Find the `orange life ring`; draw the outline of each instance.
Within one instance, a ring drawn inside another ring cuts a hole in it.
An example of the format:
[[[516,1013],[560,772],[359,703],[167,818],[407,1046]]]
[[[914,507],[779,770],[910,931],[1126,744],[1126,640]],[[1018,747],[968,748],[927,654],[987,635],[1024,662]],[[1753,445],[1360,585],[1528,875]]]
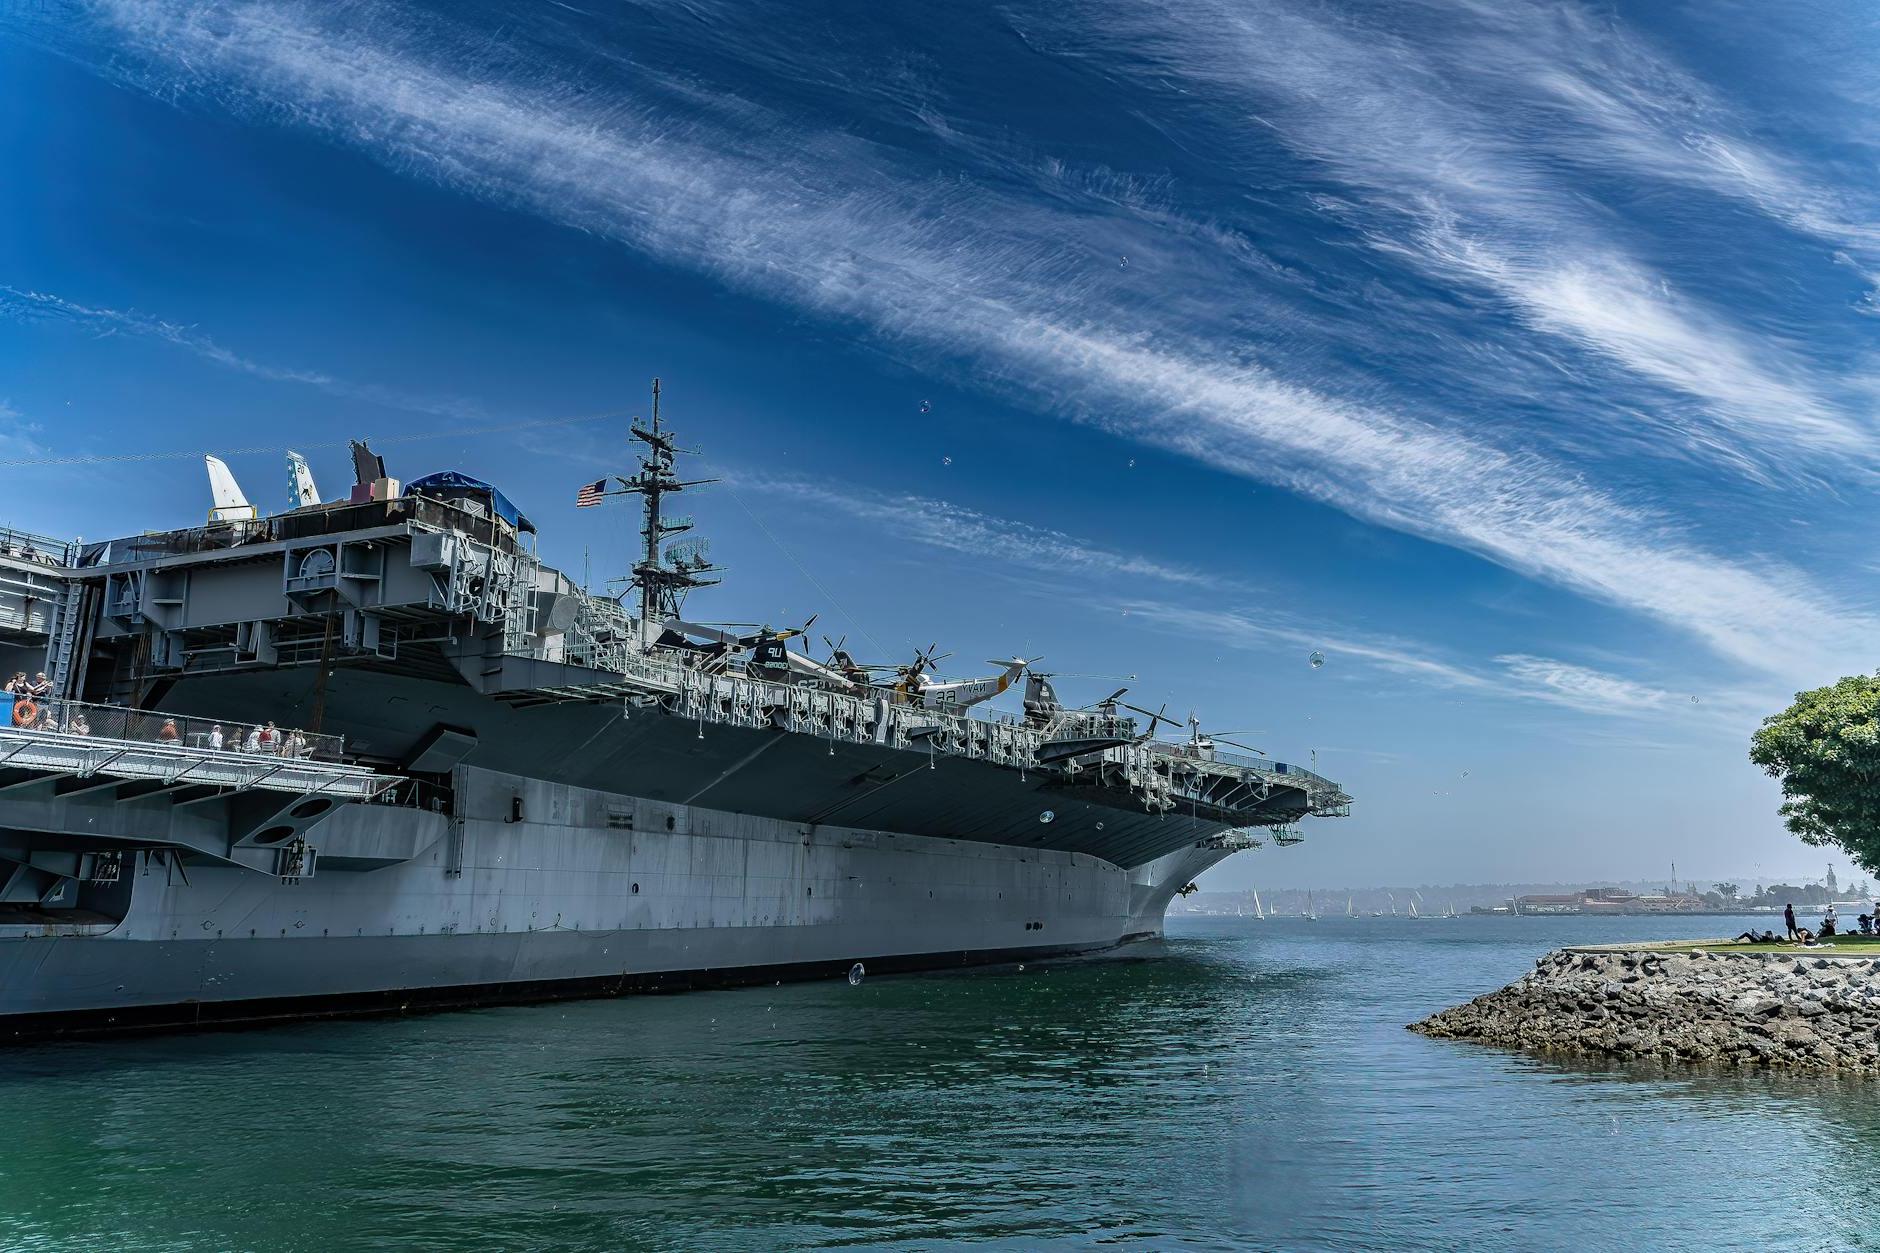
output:
[[[36,721],[38,713],[37,706],[30,700],[17,700],[13,706],[12,721],[15,727],[29,727]]]

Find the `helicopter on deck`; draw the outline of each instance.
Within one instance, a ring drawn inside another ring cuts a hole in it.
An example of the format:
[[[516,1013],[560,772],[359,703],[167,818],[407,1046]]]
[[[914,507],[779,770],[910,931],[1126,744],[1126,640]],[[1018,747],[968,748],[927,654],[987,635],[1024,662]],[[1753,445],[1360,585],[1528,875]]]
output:
[[[935,655],[936,644],[923,651],[917,651],[912,662],[894,668],[893,677],[884,684],[898,702],[921,708],[948,711],[957,711],[996,697],[1006,691],[1030,665],[1043,658],[1014,657],[1007,660],[990,660],[986,664],[1003,667],[1000,673],[980,678],[946,681],[938,679],[934,672],[939,662],[952,654]]]

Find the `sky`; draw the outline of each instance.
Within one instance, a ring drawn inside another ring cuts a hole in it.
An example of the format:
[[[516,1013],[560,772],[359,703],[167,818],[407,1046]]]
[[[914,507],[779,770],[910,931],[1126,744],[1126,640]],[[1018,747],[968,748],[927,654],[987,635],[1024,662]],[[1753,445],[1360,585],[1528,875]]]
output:
[[[574,512],[578,485],[629,466],[624,426],[662,377],[666,417],[721,483],[687,501],[727,578],[687,607],[707,620],[815,624],[874,661],[938,643],[955,675],[990,657],[1035,656],[1077,703],[1113,690],[1337,778],[1356,799],[1350,818],[1307,823],[1305,844],[1230,858],[1205,886],[1534,881],[1714,874],[1816,875],[1841,854],[1801,846],[1779,826],[1776,786],[1747,763],[1748,735],[1797,691],[1880,665],[1870,518],[1880,497],[1880,79],[1880,19],[1853,5],[1528,3],[1524,0],[1120,0],[935,6],[682,0],[478,4],[11,0],[0,11],[0,523],[88,538],[198,522],[209,505],[199,454],[222,453],[256,501],[286,507],[285,446],[301,449],[330,489],[349,483],[345,440],[370,435],[400,478],[452,467],[497,482],[541,527],[544,556],[599,588],[625,568],[636,518],[620,505]]]

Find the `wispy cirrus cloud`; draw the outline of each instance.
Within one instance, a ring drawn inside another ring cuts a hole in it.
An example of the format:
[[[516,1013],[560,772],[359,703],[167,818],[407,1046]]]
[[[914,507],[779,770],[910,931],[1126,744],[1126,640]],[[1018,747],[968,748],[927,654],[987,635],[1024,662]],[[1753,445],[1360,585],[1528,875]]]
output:
[[[1643,35],[1589,8],[1574,4],[1509,4],[1456,0],[1478,25],[1478,42],[1457,52],[1493,74],[1558,105],[1574,124],[1560,133],[1578,161],[1591,165],[1620,166],[1642,180],[1680,183],[1738,201],[1798,232],[1871,257],[1880,247],[1879,209],[1869,184],[1863,197],[1860,183],[1834,185],[1758,140],[1716,90],[1665,56]]]
[[[726,477],[730,488],[771,498],[790,508],[839,513],[897,539],[970,558],[982,573],[997,573],[1001,568],[1086,581],[1095,596],[1122,579],[1149,579],[1169,585],[1172,595],[1152,601],[1131,598],[1117,603],[1136,620],[1179,633],[1192,643],[1216,649],[1274,645],[1297,650],[1302,658],[1316,652],[1434,687],[1486,697],[1541,702],[1596,716],[1656,716],[1682,703],[1667,690],[1592,667],[1526,654],[1497,655],[1491,666],[1473,665],[1407,639],[1354,630],[1320,620],[1307,622],[1283,611],[1225,609],[1177,599],[1184,590],[1216,602],[1248,598],[1254,591],[1230,577],[1165,562],[1151,556],[1107,547],[1053,528],[1044,528],[931,497],[731,470]]]
[[[0,454],[18,458],[42,456],[45,450],[37,438],[42,428],[4,399],[0,399]]]
[[[346,381],[325,372],[274,364],[237,353],[194,326],[126,310],[84,304],[52,293],[0,285],[0,318],[24,322],[58,322],[100,336],[123,335],[160,341],[224,368],[264,380],[308,386],[344,398],[411,412],[472,419],[488,416],[468,400],[419,396],[390,387]]]
[[[1554,659],[1513,653],[1495,658],[1507,678],[1535,697],[1587,712],[1650,714],[1665,710],[1675,699],[1670,691],[1583,666]]]
[[[734,488],[780,498],[795,506],[837,511],[897,538],[983,560],[991,570],[1003,564],[1052,573],[1109,578],[1147,578],[1170,585],[1201,588],[1222,586],[1218,577],[1141,554],[1112,549],[1061,531],[993,515],[948,501],[912,494],[882,493],[854,487],[835,488],[826,483],[737,472],[729,480]]]
[[[1448,656],[1415,641],[1318,622],[1305,622],[1283,613],[1202,607],[1165,602],[1132,601],[1127,604],[1132,617],[1222,648],[1265,644],[1324,654],[1332,666],[1350,662],[1434,688],[1466,693],[1479,698],[1513,700],[1551,705],[1594,716],[1647,719],[1662,723],[1673,714],[1704,728],[1738,734],[1746,710],[1762,707],[1741,695],[1727,694],[1706,706],[1653,685],[1590,666],[1527,654],[1504,654],[1488,665]]]
[[[1798,456],[1859,459],[1870,473],[1880,456],[1873,424],[1849,413],[1793,353],[1681,293],[1615,236],[1569,176],[1536,160],[1536,147],[1568,148],[1591,159],[1633,161],[1657,177],[1670,170],[1763,207],[1792,224],[1840,240],[1872,238],[1872,231],[1833,220],[1821,207],[1824,198],[1745,141],[1732,145],[1708,131],[1666,136],[1681,114],[1642,103],[1696,90],[1622,38],[1598,49],[1586,22],[1555,18],[1573,9],[1447,3],[1407,7],[1425,27],[1444,30],[1445,58],[1389,29],[1290,0],[1166,0],[1098,6],[1059,34],[1067,43],[1128,46],[1133,76],[1148,82],[1171,80],[1257,122],[1254,143],[1271,136],[1367,194],[1351,213],[1376,246],[1451,282],[1491,291],[1532,328],[1565,340],[1701,406],[1693,415],[1658,410],[1655,417],[1704,454],[1765,480],[1792,475]],[[1515,138],[1523,109],[1544,133],[1540,145]],[[1571,118],[1534,119],[1538,98]]]
[[[1679,627],[1736,660],[1785,675],[1863,657],[1880,623],[1776,562],[1720,555],[1693,542],[1674,516],[1600,488],[1576,468],[1375,402],[1357,403],[1283,376],[1236,341],[1233,300],[1209,302],[1204,256],[1195,258],[1180,300],[1119,306],[1064,268],[1061,240],[1089,225],[1052,204],[1019,200],[983,184],[922,180],[887,151],[848,135],[798,131],[753,108],[739,108],[736,131],[668,118],[629,86],[595,93],[568,82],[568,67],[516,48],[499,73],[474,65],[449,24],[356,6],[104,2],[98,12],[131,55],[102,57],[101,69],[152,89],[306,127],[400,169],[691,266],[749,291],[855,324],[893,344],[958,359],[1075,417],[1232,473],[1287,486],[1365,519],[1438,541]],[[1448,221],[1440,205],[1415,219],[1464,260],[1445,262],[1439,246],[1422,251],[1455,272],[1495,282],[1540,325],[1552,317],[1608,354],[1697,394],[1732,432],[1865,457],[1866,437],[1773,358],[1673,304],[1614,316],[1601,284],[1630,281],[1626,257],[1582,251],[1579,271],[1547,263],[1545,242],[1523,237],[1483,255],[1462,248],[1484,232]],[[1382,185],[1434,200],[1469,192],[1476,219],[1505,234],[1519,225],[1513,211],[1545,194],[1456,127],[1427,80],[1413,96],[1384,92],[1367,60],[1340,46],[1329,57],[1311,24],[1293,23],[1254,66],[1264,76],[1292,75],[1295,141],[1322,151],[1355,186]],[[1222,37],[1215,74],[1247,76],[1246,49]],[[1780,416],[1747,393],[1752,387],[1796,401]],[[1186,40],[1198,27],[1168,8],[1154,11]],[[1700,394],[1714,377],[1737,379],[1717,395]],[[1126,237],[1128,222],[1108,221],[1106,238]]]

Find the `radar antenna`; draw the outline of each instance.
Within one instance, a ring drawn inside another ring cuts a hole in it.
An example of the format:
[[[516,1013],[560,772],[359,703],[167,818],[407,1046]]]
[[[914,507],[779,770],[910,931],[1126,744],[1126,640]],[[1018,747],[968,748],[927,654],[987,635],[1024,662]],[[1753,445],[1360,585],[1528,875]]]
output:
[[[676,447],[672,433],[662,426],[660,409],[661,385],[657,377],[652,382],[652,416],[649,424],[633,423],[630,436],[646,445],[637,475],[630,479],[616,478],[623,492],[643,496],[642,550],[629,582],[639,591],[641,648],[649,650],[667,620],[679,617],[685,594],[693,589],[717,584],[720,579],[703,577],[719,569],[706,558],[707,541],[690,538],[661,551],[667,535],[688,530],[692,524],[691,518],[662,519],[662,498],[667,494],[718,481],[714,479],[682,481],[673,469],[677,456],[688,451]]]

